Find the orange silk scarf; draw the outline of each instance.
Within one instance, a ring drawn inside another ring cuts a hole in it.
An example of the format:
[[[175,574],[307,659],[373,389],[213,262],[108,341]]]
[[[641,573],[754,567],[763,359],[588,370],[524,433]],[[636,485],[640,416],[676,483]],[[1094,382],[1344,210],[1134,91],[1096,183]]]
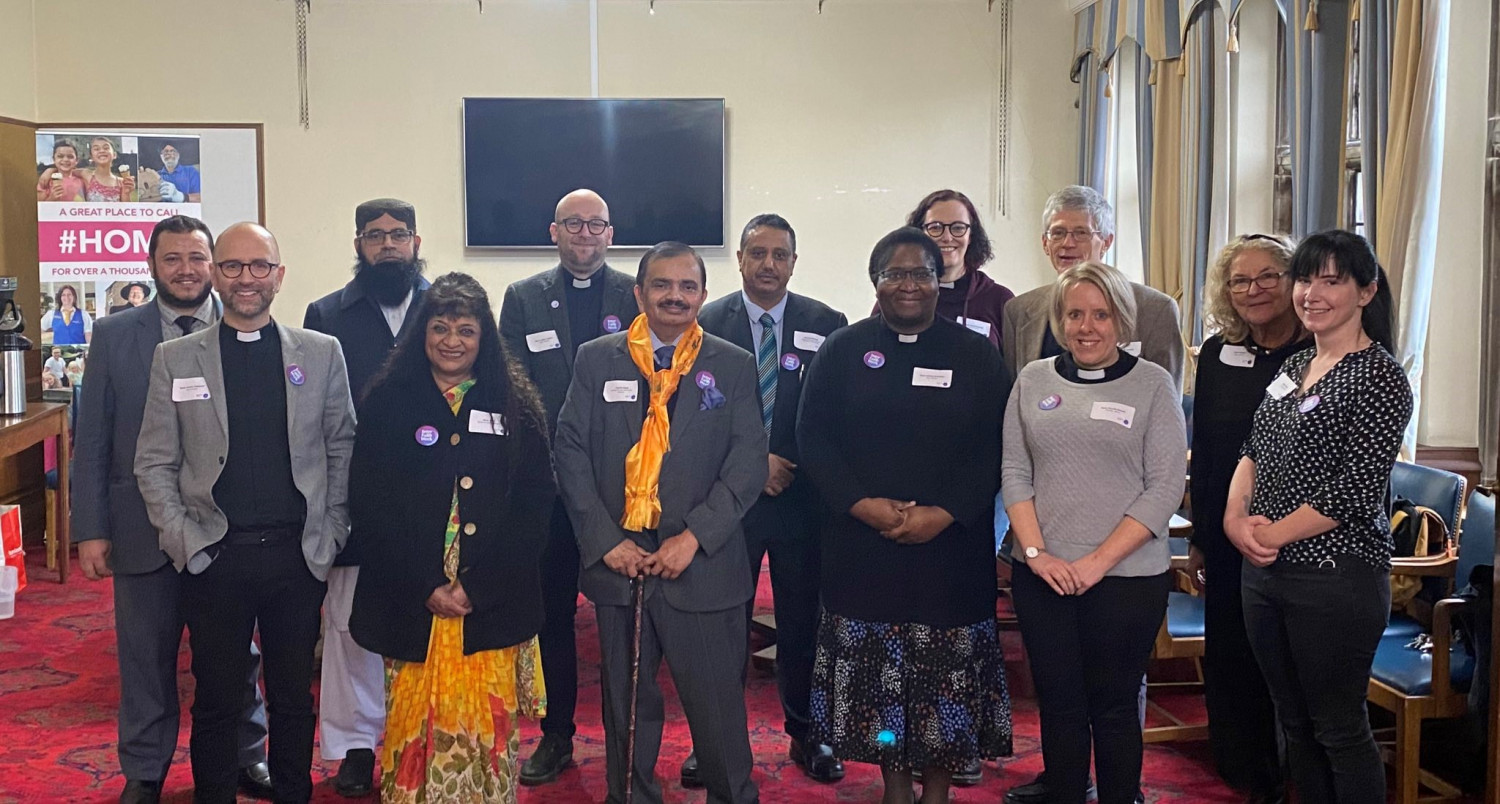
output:
[[[658,489],[659,477],[665,455],[670,449],[670,424],[667,403],[679,386],[679,382],[696,360],[703,340],[703,329],[695,322],[679,341],[669,368],[656,371],[649,327],[645,314],[640,314],[628,328],[627,341],[631,358],[648,383],[650,391],[648,412],[643,422],[639,440],[626,456],[625,473],[625,504],[621,524],[624,529],[637,532],[658,527],[661,511]]]

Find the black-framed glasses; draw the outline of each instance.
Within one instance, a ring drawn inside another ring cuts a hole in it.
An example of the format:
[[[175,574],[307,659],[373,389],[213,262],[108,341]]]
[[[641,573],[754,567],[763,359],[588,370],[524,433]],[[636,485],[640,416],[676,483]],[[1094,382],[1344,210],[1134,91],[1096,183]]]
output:
[[[403,245],[412,241],[415,233],[411,230],[402,228],[391,230],[369,230],[360,234],[359,238],[367,245],[374,246],[381,245],[388,237],[394,244]]]
[[[1060,243],[1071,238],[1076,242],[1082,242],[1102,232],[1100,230],[1089,228],[1077,228],[1071,229],[1056,227],[1046,231],[1046,236],[1051,242]]]
[[[572,234],[578,234],[586,227],[591,234],[602,235],[611,225],[608,220],[596,218],[587,220],[577,217],[570,217],[558,222],[568,232]]]
[[[945,223],[937,221],[925,223],[921,228],[930,238],[937,239],[941,237],[945,229],[955,238],[962,238],[972,229],[971,224],[964,222],[957,222]]]
[[[903,270],[899,269],[882,271],[877,274],[877,278],[880,284],[889,285],[897,285],[904,284],[908,279],[919,284],[924,284],[935,279],[938,273],[930,268],[924,267],[910,270]]]
[[[218,268],[225,277],[230,279],[237,278],[247,269],[253,278],[267,278],[275,268],[279,267],[280,263],[274,263],[264,260],[255,260],[247,262],[232,260],[217,263]]]
[[[1248,292],[1252,284],[1263,290],[1273,290],[1279,287],[1288,272],[1284,270],[1263,273],[1253,278],[1249,277],[1235,277],[1228,280],[1227,284],[1231,292],[1235,294],[1243,294]]]

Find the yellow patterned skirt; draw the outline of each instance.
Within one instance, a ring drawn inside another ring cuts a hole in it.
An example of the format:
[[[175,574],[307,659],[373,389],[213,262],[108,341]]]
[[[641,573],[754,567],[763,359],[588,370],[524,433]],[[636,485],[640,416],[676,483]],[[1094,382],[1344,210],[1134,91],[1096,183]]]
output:
[[[387,722],[382,758],[381,800],[389,804],[485,803],[517,801],[519,714],[536,719],[545,714],[545,693],[536,638],[508,648],[463,655],[463,618],[434,618],[426,663],[392,660],[387,663]]]

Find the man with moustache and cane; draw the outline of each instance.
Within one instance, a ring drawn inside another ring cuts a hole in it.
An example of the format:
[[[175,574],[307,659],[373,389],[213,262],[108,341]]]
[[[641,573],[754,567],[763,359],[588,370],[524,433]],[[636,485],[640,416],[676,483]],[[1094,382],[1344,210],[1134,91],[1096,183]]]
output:
[[[414,313],[430,283],[421,275],[426,264],[418,257],[421,239],[416,233],[414,206],[390,197],[360,203],[355,212],[355,275],[344,287],[308,305],[303,327],[334,336],[342,347],[357,413],[366,385],[379,370],[407,322],[416,320]],[[328,591],[323,610],[324,645],[322,654],[320,720],[322,758],[342,761],[335,783],[336,791],[347,797],[364,796],[373,790],[374,750],[384,727],[384,669],[381,657],[358,646],[349,635],[349,615],[358,574],[358,533],[353,533],[328,574]]]

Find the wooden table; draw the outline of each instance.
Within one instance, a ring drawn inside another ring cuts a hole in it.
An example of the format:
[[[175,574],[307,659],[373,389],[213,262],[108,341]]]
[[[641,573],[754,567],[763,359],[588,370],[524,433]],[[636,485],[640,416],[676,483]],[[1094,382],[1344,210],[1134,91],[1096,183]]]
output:
[[[68,508],[70,479],[69,472],[68,404],[52,402],[29,402],[25,414],[0,417],[0,457],[11,456],[54,436],[58,439],[57,460],[58,480],[56,494],[56,542],[59,554],[59,583],[67,583],[71,540]]]

